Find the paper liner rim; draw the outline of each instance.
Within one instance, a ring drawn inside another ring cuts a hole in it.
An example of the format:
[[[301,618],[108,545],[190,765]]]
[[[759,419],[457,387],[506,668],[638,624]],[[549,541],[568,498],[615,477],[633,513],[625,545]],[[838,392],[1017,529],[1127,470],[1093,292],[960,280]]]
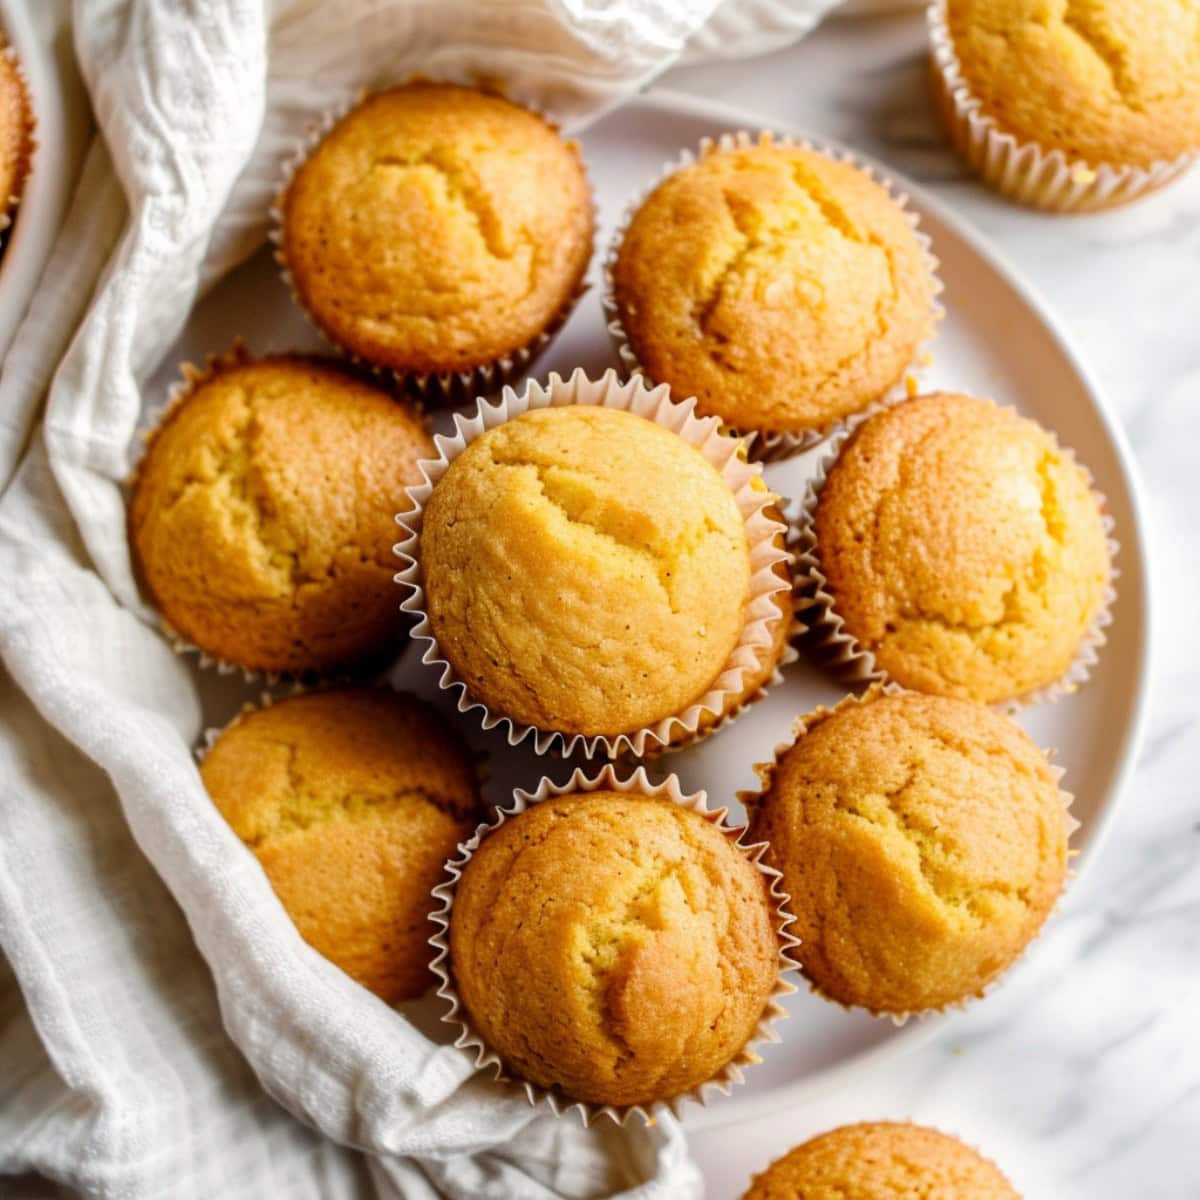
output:
[[[1003,127],[994,117],[982,111],[982,102],[973,94],[960,63],[946,19],[947,0],[930,0],[925,10],[930,40],[932,73],[940,109],[958,153],[983,182],[1011,200],[1031,207],[1064,213],[1096,211],[1123,205],[1174,180],[1200,158],[1200,147],[1173,158],[1157,159],[1148,166],[1113,163],[1091,164],[1081,158],[1072,158],[1061,149],[1047,150],[1035,141],[1025,140]]]
[[[559,785],[544,775],[534,790],[515,789],[510,804],[497,806],[491,819],[480,824],[471,837],[459,845],[459,854],[445,864],[445,879],[434,888],[431,896],[440,903],[429,916],[436,929],[428,941],[436,952],[430,968],[438,979],[437,996],[448,1004],[440,1020],[459,1029],[454,1046],[473,1055],[475,1070],[491,1070],[495,1081],[521,1087],[532,1107],[547,1106],[556,1117],[577,1113],[585,1127],[602,1116],[622,1127],[638,1116],[650,1127],[660,1112],[669,1112],[677,1118],[688,1101],[705,1106],[714,1091],[727,1096],[734,1086],[744,1082],[744,1069],[761,1061],[754,1047],[781,1041],[774,1024],[791,1016],[780,1000],[800,990],[785,976],[799,967],[791,952],[801,943],[787,928],[794,922],[787,909],[789,898],[781,887],[782,874],[762,861],[768,844],[744,842],[750,828],[727,825],[728,807],[709,809],[705,791],[685,793],[674,773],[657,783],[651,781],[642,765],[623,777],[614,763],[607,763],[590,774],[577,766],[568,780]],[[535,804],[570,793],[611,790],[667,799],[708,819],[764,875],[773,912],[778,951],[775,982],[753,1033],[734,1057],[715,1075],[676,1096],[644,1104],[603,1105],[571,1098],[556,1088],[544,1088],[507,1072],[499,1055],[492,1050],[474,1027],[455,988],[449,968],[449,929],[455,892],[465,868],[482,841],[507,821]]]

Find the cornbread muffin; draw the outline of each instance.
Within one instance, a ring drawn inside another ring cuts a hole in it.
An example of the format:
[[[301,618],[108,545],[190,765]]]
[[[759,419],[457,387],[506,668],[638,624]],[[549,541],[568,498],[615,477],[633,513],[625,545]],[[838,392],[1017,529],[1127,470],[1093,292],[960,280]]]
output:
[[[712,152],[669,176],[643,203],[624,234],[613,270],[613,298],[632,349],[648,375],[683,396],[697,396],[701,413],[718,416],[739,431],[798,433],[820,430],[879,399],[897,382],[932,329],[933,278],[926,257],[904,210],[863,171],[812,150],[766,143]]]
[[[598,791],[544,800],[504,823],[480,843],[457,884],[449,931],[450,962],[458,994],[477,1032],[513,1074],[542,1088],[558,1088],[572,1099],[600,1105],[628,1106],[668,1100],[709,1080],[739,1055],[763,1017],[777,980],[779,951],[774,908],[763,873],[705,817],[667,799],[626,792]]]
[[[495,95],[445,84],[413,83],[371,97],[339,121],[295,174],[282,199],[282,255],[301,303],[331,340],[367,360],[406,375],[471,370],[524,347],[563,315],[577,293],[591,254],[594,216],[585,172],[577,150],[540,117]]]
[[[927,1127],[910,1124],[880,1122],[843,1126],[798,1146],[755,1178],[742,1200],[1020,1200],[1019,1196],[996,1166],[957,1139]]]
[[[479,436],[458,456],[435,486],[425,508],[419,548],[428,615],[439,649],[471,691],[496,713],[542,729],[608,737],[636,730],[682,711],[706,693],[721,673],[740,637],[752,578],[746,526],[730,488],[701,452],[673,432],[626,410],[576,405],[531,410]]]
[[[762,795],[753,804],[753,838],[769,841],[768,862],[782,872],[801,943],[797,956],[814,988],[837,1002],[879,1013],[901,1014],[941,1008],[981,994],[986,985],[1017,959],[1056,903],[1066,878],[1068,830],[1065,797],[1045,756],[1009,718],[976,703],[909,693],[874,695],[805,717],[806,730],[778,760]]]
[[[19,198],[28,172],[34,149],[33,129],[34,121],[25,84],[16,57],[10,49],[0,49],[0,226],[7,223],[3,218]]]
[[[837,612],[849,633],[894,681],[919,690],[992,702],[1016,699],[1063,676],[1105,603],[1110,569],[1104,521],[1086,473],[1041,426],[993,403],[963,395],[932,394],[889,408],[861,426],[840,452],[820,492],[813,519],[817,555]]]
[[[402,630],[393,578],[394,515],[409,505],[404,488],[420,480],[417,462],[436,453],[416,410],[350,375],[317,361],[283,357],[251,361],[235,353],[198,378],[155,430],[134,480],[129,510],[129,540],[147,588],[166,620],[180,635],[214,657],[248,669],[294,673],[319,672],[386,654],[396,648]]]
[[[218,809],[260,862],[272,886],[307,943],[389,1004],[418,996],[430,985],[431,890],[441,879],[445,861],[472,832],[481,814],[475,770],[461,745],[436,714],[414,698],[384,690],[350,689],[300,695],[242,716],[221,734],[200,767],[204,783]]]
[[[983,113],[1020,141],[1063,152],[1070,161],[1144,167],[1200,149],[1200,10],[1194,5],[1148,0],[1071,0],[948,0],[945,18],[963,82]]]

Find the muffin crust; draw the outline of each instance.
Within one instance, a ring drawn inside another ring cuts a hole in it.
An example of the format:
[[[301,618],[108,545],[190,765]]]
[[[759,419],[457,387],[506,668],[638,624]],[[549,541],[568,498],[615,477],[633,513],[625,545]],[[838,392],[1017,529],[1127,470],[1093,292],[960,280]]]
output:
[[[7,213],[21,194],[30,165],[34,148],[34,122],[26,87],[18,65],[10,50],[0,52],[0,214]]]
[[[855,167],[804,148],[767,144],[713,152],[666,178],[644,202],[625,234],[613,272],[614,296],[631,345],[650,376],[683,396],[696,395],[702,412],[718,416],[740,431],[798,432],[816,430],[877,400],[898,382],[932,328],[932,280],[925,256],[905,213],[879,184]]]
[[[384,1000],[393,1003],[418,996],[430,986],[430,894],[458,842],[468,837],[480,816],[477,780],[470,759],[438,715],[414,698],[384,690],[350,689],[300,695],[243,716],[221,734],[201,765],[203,780],[219,811],[258,858],[272,886],[306,942]]]
[[[985,113],[1016,138],[1091,164],[1148,166],[1200,148],[1200,12],[1194,4],[1156,0],[948,0],[947,22],[964,80]]]
[[[805,1142],[781,1158],[755,1178],[742,1200],[970,1200],[1021,1200],[997,1166],[957,1139],[929,1128],[912,1124],[879,1122],[843,1126]]]
[[[774,908],[762,872],[707,819],[669,800],[631,793],[599,791],[548,799],[511,818],[483,840],[459,880],[451,915],[450,954],[456,988],[477,1030],[516,1076],[584,1102],[622,1106],[666,1100],[694,1088],[721,1071],[751,1039],[773,992],[779,968]]]
[[[147,588],[167,621],[186,639],[217,658],[250,669],[303,674],[351,664],[393,651],[402,632],[393,577],[394,515],[409,505],[404,488],[419,481],[418,459],[435,457],[434,446],[414,408],[327,364],[298,358],[234,359],[204,375],[155,429],[134,481],[129,511],[130,541]]]
[[[1016,699],[1063,676],[1103,605],[1111,571],[1103,518],[1085,472],[1040,425],[987,401],[962,395],[934,394],[897,405],[866,422],[843,447],[819,494],[813,525],[820,566],[845,628],[896,682],[919,690],[992,702]]]
[[[635,414],[601,407],[568,406],[532,410],[478,437],[457,457],[435,487],[425,507],[419,552],[430,623],[442,652],[468,687],[494,711],[539,728],[585,734],[615,735],[641,728],[686,709],[712,686],[740,638],[750,586],[750,559],[745,526],[733,494],[715,467],[678,435]]]
[[[804,718],[807,729],[776,763],[765,791],[754,804],[753,837],[770,843],[767,860],[782,873],[801,944],[797,953],[805,974],[819,992],[838,1002],[880,1013],[901,1014],[941,1008],[976,996],[1023,952],[1055,905],[1066,878],[1067,834],[1065,803],[1047,759],[1012,720],[976,703],[909,693],[875,695],[861,702],[849,702]]]
[[[485,365],[528,344],[563,312],[578,289],[592,252],[593,214],[586,176],[576,148],[538,116],[497,96],[446,84],[414,83],[374,95],[343,118],[297,170],[283,198],[282,252],[301,303],[333,341],[371,362],[404,373],[450,372]]]

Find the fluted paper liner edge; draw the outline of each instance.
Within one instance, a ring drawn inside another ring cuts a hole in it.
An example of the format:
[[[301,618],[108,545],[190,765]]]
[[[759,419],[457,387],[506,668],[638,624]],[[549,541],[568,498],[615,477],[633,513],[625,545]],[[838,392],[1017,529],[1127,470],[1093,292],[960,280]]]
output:
[[[957,154],[988,186],[1013,200],[1037,208],[1060,213],[1097,211],[1128,203],[1171,182],[1191,166],[1200,154],[1194,151],[1169,160],[1159,160],[1146,167],[1105,163],[1093,167],[1082,160],[1070,160],[1060,148],[1049,152],[1035,142],[1021,140],[983,112],[962,71],[947,22],[947,0],[932,0],[926,11],[931,44],[930,73],[934,99]]]

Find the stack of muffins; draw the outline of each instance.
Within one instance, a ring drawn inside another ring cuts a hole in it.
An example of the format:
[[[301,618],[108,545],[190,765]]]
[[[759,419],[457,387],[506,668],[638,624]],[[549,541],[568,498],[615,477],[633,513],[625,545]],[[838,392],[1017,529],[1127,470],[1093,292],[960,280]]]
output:
[[[129,541],[146,590],[178,644],[224,667],[304,684],[298,692],[244,713],[214,739],[201,770],[215,805],[254,854],[305,940],[389,1004],[419,996],[436,976],[463,1045],[538,1100],[622,1119],[735,1083],[769,1030],[793,967],[828,1001],[894,1018],[940,1010],[981,995],[1037,934],[1065,887],[1072,822],[1057,770],[1011,719],[1011,709],[1060,697],[1087,679],[1113,597],[1109,521],[1085,469],[1039,424],[984,399],[949,392],[914,396],[910,379],[938,320],[936,261],[902,195],[845,156],[765,134],[706,142],[629,208],[605,261],[609,325],[631,377],[572,375],[478,402],[435,444],[423,414],[519,374],[571,313],[590,257],[595,217],[580,152],[531,110],[482,91],[417,81],[380,94],[321,124],[285,172],[275,244],[290,288],[338,356],[252,358],[241,346],[188,373],[150,438],[131,485]],[[803,714],[761,777],[744,832],[670,776],[655,784],[638,763],[720,733],[781,678],[801,645],[849,691],[835,708]],[[546,754],[575,751],[617,762],[558,787],[537,779],[496,812],[482,804],[477,761],[453,723],[419,700],[375,685],[411,636],[458,715]],[[761,465],[823,442],[830,448],[790,522]],[[772,1178],[827,1170],[824,1146],[772,1167],[750,1194],[791,1195]],[[967,1178],[978,1167],[926,1138],[920,1153]]]

